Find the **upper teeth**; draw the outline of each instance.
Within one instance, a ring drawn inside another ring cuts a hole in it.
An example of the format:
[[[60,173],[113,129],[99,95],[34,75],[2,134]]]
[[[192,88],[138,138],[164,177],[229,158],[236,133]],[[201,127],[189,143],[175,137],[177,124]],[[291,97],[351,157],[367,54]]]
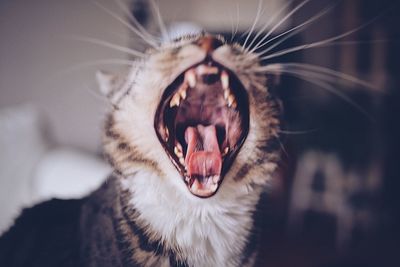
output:
[[[186,99],[187,94],[186,89],[182,89],[184,90],[179,90],[179,92],[178,92],[182,98],[182,99]]]
[[[236,102],[235,98],[231,93],[228,97],[227,102],[228,100],[228,106],[231,107],[231,106],[236,107]]]
[[[196,69],[197,74],[200,76],[207,74],[217,74],[218,72],[218,67],[214,66],[209,66],[202,64],[203,65],[199,65]]]
[[[220,79],[221,78],[222,87],[224,90],[228,90],[229,88],[229,77],[226,71],[222,71],[221,75]]]
[[[169,137],[169,131],[167,127],[165,127],[166,143],[168,141]]]
[[[196,85],[196,75],[193,69],[186,71],[185,75],[185,79],[188,83],[191,88],[194,88]]]
[[[226,147],[224,150],[222,155],[224,156],[228,154],[227,153],[229,152],[229,147]]]
[[[224,99],[227,100],[230,94],[231,94],[229,89],[225,89],[224,92]]]
[[[178,94],[180,93],[176,93],[172,98],[170,102],[170,106],[171,108],[175,106],[179,106],[180,102],[180,97],[182,97]]]
[[[229,76],[227,72],[226,71],[222,71],[221,76],[221,81],[222,87],[224,91],[224,98],[227,102],[228,106],[231,107],[235,108],[237,107],[237,103],[235,97],[231,92],[230,88],[229,87]]]
[[[173,96],[170,101],[170,106],[171,108],[180,105],[181,99],[185,100],[187,96],[187,92],[188,86],[192,88],[194,88],[195,87],[197,82],[196,78],[196,74],[194,69],[191,69],[185,72],[185,80],[181,86],[178,90]],[[237,102],[229,87],[229,77],[228,73],[224,70],[221,72],[221,76],[220,78],[223,90],[224,98],[226,100],[228,107],[231,107],[236,108],[237,106]]]
[[[174,147],[174,152],[179,158],[183,157],[183,154],[181,149],[177,146]]]

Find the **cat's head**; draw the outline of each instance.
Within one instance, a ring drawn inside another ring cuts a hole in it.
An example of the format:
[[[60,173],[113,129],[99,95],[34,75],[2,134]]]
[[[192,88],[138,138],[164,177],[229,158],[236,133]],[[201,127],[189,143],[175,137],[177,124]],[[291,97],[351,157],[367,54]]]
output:
[[[113,107],[106,120],[104,141],[105,153],[116,171],[123,177],[127,177],[140,170],[147,170],[158,174],[160,181],[168,183],[187,196],[207,198],[233,189],[247,193],[255,187],[260,188],[269,180],[279,157],[279,142],[278,138],[280,113],[276,99],[271,95],[267,86],[267,76],[256,71],[260,66],[260,60],[255,54],[247,52],[240,45],[227,43],[222,37],[204,34],[186,36],[147,52],[144,58],[134,62],[128,74],[121,79],[103,73],[98,75],[101,89],[109,98]]]

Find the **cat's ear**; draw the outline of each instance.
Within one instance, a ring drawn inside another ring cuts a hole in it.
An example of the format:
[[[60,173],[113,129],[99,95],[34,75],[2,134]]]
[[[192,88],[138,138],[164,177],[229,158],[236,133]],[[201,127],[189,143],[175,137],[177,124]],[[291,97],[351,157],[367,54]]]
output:
[[[118,79],[117,75],[105,71],[101,71],[101,70],[96,72],[96,79],[101,93],[105,96],[109,97],[116,88],[117,79]]]

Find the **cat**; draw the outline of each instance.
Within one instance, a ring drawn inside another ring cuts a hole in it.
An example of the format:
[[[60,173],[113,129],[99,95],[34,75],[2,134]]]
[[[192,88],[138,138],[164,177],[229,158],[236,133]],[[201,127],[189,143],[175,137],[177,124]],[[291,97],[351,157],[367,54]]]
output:
[[[274,173],[280,158],[279,147],[280,109],[279,101],[269,90],[259,57],[238,44],[227,42],[222,36],[200,33],[181,37],[150,50],[142,59],[135,61],[128,74],[120,78],[104,73],[98,73],[101,91],[107,95],[112,107],[107,117],[104,129],[104,149],[106,157],[114,169],[113,173],[97,191],[80,200],[52,200],[25,210],[12,227],[0,240],[0,266],[253,266],[258,252],[254,235],[254,214],[261,195]]]

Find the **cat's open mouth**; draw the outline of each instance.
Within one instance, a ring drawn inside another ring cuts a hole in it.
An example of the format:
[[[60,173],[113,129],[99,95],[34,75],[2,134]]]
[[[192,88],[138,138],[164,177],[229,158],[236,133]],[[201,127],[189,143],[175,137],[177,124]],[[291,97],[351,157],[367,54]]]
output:
[[[155,128],[159,139],[171,160],[182,176],[190,192],[199,197],[209,197],[215,194],[245,139],[249,129],[249,111],[247,94],[243,86],[235,75],[227,69],[213,62],[207,61],[190,68],[183,73],[165,90],[155,116]]]

